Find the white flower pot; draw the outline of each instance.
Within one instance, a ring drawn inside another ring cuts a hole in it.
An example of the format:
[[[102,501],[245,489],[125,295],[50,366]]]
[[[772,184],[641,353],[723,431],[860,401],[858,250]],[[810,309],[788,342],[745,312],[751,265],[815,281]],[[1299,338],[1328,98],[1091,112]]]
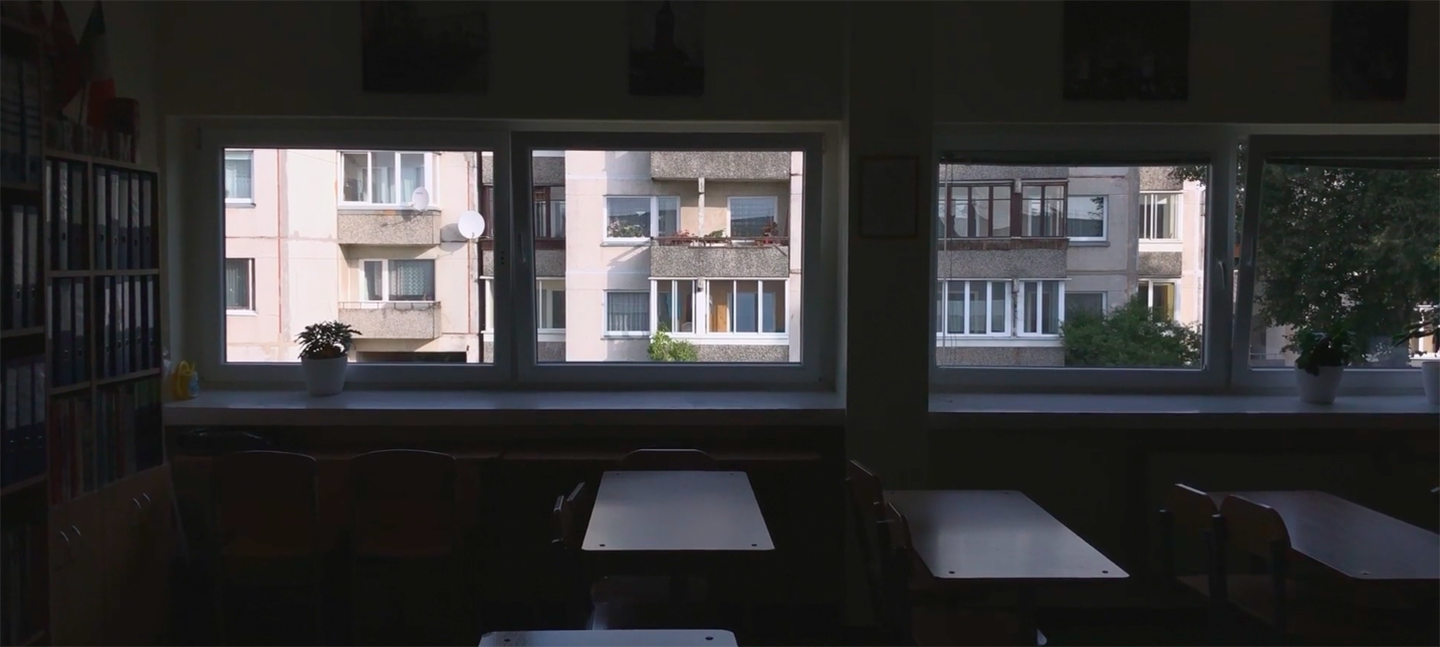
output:
[[[338,394],[343,391],[348,363],[348,356],[342,354],[339,358],[317,359],[302,358],[301,362],[307,389],[311,396],[326,396]]]
[[[1315,404],[1331,404],[1335,400],[1343,373],[1344,367],[1334,366],[1323,366],[1318,369],[1318,375],[1313,375],[1298,367],[1294,368],[1300,399],[1304,402]]]
[[[1440,360],[1426,360],[1421,362],[1421,374],[1424,391],[1427,399],[1430,404],[1435,404],[1440,405]]]

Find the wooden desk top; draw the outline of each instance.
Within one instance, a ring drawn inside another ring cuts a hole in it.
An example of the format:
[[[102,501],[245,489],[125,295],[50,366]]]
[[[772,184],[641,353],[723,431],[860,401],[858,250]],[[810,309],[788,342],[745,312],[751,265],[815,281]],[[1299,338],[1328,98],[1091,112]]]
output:
[[[696,646],[719,647],[735,647],[737,643],[732,632],[721,630],[572,630],[493,632],[484,635],[479,643],[481,647],[682,647]]]
[[[730,471],[606,471],[602,478],[581,549],[594,552],[623,551],[667,552],[672,551],[767,551],[775,549],[746,473]]]
[[[935,577],[942,580],[1089,580],[1127,578],[1125,572],[1022,493],[1014,491],[955,490],[934,491],[885,491],[885,499],[895,505],[908,519],[915,549]]]
[[[1440,580],[1440,535],[1322,491],[1303,490],[1299,491],[1259,491],[1210,493],[1218,503],[1231,493],[1275,509],[1284,521],[1289,534],[1293,550],[1350,578],[1365,580]]]

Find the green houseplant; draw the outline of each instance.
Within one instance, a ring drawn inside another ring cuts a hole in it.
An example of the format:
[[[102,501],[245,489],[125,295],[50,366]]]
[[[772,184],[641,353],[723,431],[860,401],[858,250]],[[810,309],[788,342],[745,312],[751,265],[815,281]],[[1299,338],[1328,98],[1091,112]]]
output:
[[[354,344],[354,337],[363,334],[347,324],[337,321],[326,321],[307,326],[295,339],[302,346],[299,354],[308,392],[313,396],[325,396],[337,394],[343,391],[348,363],[348,353]]]
[[[1296,353],[1295,372],[1300,398],[1305,402],[1317,404],[1329,404],[1333,402],[1340,384],[1344,367],[1360,356],[1360,347],[1356,344],[1354,332],[1341,325],[1333,325],[1326,329],[1308,326],[1298,327],[1289,336],[1289,343],[1284,349]]]
[[[1420,321],[1410,324],[1400,333],[1393,337],[1394,346],[1406,346],[1408,351],[1409,342],[1413,340],[1418,341],[1428,338],[1432,339],[1432,352],[1440,350],[1440,307],[1430,307],[1422,316]],[[1420,369],[1423,388],[1428,401],[1432,404],[1440,404],[1440,356],[1421,359]]]

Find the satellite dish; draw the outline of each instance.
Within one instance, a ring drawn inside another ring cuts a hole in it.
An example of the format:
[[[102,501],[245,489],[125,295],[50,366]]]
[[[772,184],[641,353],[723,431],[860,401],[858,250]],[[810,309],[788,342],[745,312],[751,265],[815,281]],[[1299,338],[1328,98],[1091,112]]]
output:
[[[485,233],[486,225],[484,217],[477,211],[470,210],[465,212],[460,215],[457,225],[459,233],[468,240],[473,240],[480,237]]]
[[[411,204],[412,208],[417,211],[424,211],[430,206],[430,196],[428,190],[424,187],[418,187],[413,191]]]

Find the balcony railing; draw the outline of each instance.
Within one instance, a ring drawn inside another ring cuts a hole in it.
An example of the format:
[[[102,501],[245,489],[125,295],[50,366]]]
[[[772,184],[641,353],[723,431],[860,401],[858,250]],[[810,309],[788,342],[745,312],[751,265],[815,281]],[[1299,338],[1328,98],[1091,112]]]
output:
[[[715,237],[711,236],[699,237],[691,235],[673,235],[651,237],[652,246],[705,248],[718,247],[754,247],[789,246],[789,236],[735,237]]]
[[[339,320],[352,326],[362,334],[361,339],[435,339],[441,335],[441,304],[437,301],[345,301],[339,303]]]
[[[673,236],[660,236],[651,238],[651,276],[684,278],[703,277],[743,278],[748,277],[784,278],[789,276],[791,260],[788,236],[769,236],[761,238]]]

